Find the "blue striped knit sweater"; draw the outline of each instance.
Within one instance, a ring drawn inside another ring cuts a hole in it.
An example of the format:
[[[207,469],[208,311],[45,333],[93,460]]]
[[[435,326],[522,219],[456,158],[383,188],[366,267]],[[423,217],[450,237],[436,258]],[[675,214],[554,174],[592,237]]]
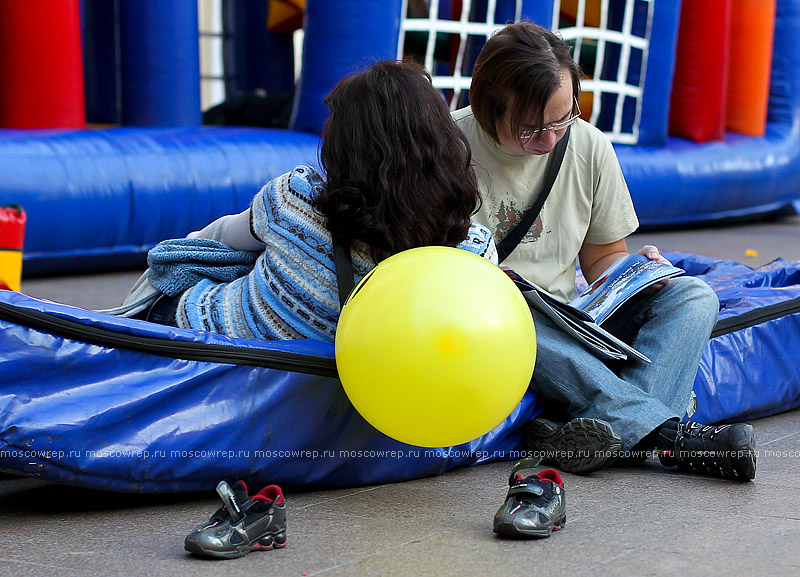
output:
[[[231,282],[220,282],[204,279],[181,295],[176,316],[178,327],[221,333],[236,338],[262,338],[276,340],[287,340],[308,338],[328,342],[334,342],[336,325],[340,311],[331,236],[325,227],[324,217],[315,212],[311,203],[315,194],[322,190],[325,181],[313,167],[300,165],[290,172],[272,180],[255,197],[251,206],[251,234],[265,244],[265,250],[259,255],[251,272]],[[496,261],[496,251],[489,229],[473,223],[468,237],[459,247]],[[355,240],[350,248],[356,282],[376,265],[366,244]]]

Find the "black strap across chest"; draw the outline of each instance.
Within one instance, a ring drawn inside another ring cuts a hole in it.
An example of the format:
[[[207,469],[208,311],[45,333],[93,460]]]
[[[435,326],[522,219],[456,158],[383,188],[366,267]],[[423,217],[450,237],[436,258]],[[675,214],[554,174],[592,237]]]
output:
[[[350,243],[343,240],[334,235],[333,240],[334,261],[336,272],[340,307],[343,307],[347,298],[355,286],[355,282],[350,251]]]
[[[564,158],[570,134],[570,127],[566,132],[553,151],[553,157],[540,193],[534,203],[519,222],[497,246],[499,263],[505,260],[513,251],[533,225],[542,208],[545,201],[550,192],[558,174]]]

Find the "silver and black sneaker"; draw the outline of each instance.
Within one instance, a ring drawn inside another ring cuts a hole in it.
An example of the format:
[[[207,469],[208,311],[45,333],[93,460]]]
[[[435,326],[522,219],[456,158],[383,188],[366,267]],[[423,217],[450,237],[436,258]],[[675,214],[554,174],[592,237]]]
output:
[[[677,433],[673,450],[659,452],[659,459],[664,466],[677,466],[679,470],[705,474],[741,481],[749,481],[755,477],[756,467],[755,441],[753,427],[746,423],[710,425],[689,421],[677,423]]]
[[[621,439],[604,420],[589,418],[575,418],[565,423],[556,423],[543,418],[536,418],[530,424],[526,433],[525,445],[531,456],[540,458],[544,464],[554,466],[566,472],[578,474],[584,474],[597,470],[613,463],[618,457],[621,447]]]
[[[539,459],[524,459],[514,465],[509,480],[509,489],[505,501],[494,517],[493,532],[503,537],[518,538],[542,538],[549,537],[552,531],[562,529],[566,523],[566,502],[563,482],[558,472],[553,469],[544,469],[537,474],[524,477],[519,472],[539,464]]]
[[[248,496],[247,487],[243,481],[237,481],[232,488],[224,480],[217,485],[217,491],[224,505],[213,514],[209,521],[199,526],[185,538],[185,549],[195,554],[208,557],[226,559],[241,557],[253,551],[276,549],[285,547],[287,542],[285,501],[280,487],[273,485],[267,486],[253,496]]]

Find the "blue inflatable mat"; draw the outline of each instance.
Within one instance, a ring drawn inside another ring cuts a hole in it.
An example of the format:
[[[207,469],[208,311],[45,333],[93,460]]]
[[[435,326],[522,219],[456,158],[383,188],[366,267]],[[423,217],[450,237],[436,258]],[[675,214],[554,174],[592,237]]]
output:
[[[789,263],[780,258],[755,270],[738,262],[674,253],[663,253],[688,274],[704,279],[715,291],[720,301],[719,319],[701,360],[694,386],[698,408],[692,419],[702,422],[741,421],[767,416],[800,406],[800,277],[800,262]]]
[[[529,391],[509,418],[483,437],[456,447],[429,449],[401,444],[376,431],[353,409],[336,375],[333,346],[311,341],[271,342],[235,339],[120,318],[44,301],[9,291],[0,291],[0,456],[0,469],[73,485],[129,492],[168,492],[212,490],[221,479],[245,479],[258,484],[350,486],[391,482],[438,474],[452,468],[501,459],[520,458],[521,426],[537,414],[536,398]]]
[[[438,474],[452,468],[520,457],[522,426],[542,411],[529,391],[509,418],[484,437],[457,447],[427,449],[400,444],[376,431],[352,408],[337,378],[332,345],[309,341],[270,342],[234,339],[110,316],[0,290],[0,469],[73,485],[128,492],[175,492],[213,489],[220,479],[245,479],[256,484],[276,483],[289,486],[352,486],[390,482]],[[735,262],[674,253],[666,256],[693,275],[705,278],[721,299],[721,317],[702,359],[694,387],[699,405],[693,419],[706,422],[754,419],[800,406],[800,371],[796,361],[800,347],[800,264],[779,260],[755,270]]]

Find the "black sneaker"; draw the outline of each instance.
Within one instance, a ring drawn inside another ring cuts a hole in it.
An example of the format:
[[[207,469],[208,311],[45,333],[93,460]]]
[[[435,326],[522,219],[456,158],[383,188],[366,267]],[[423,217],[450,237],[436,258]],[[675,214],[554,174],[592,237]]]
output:
[[[755,440],[752,426],[744,423],[726,424],[715,426],[690,421],[678,423],[677,434],[673,451],[659,453],[659,459],[664,466],[677,466],[679,470],[712,475],[742,481],[749,481],[755,477],[756,467]]]
[[[255,495],[249,496],[244,481],[237,481],[232,488],[224,480],[217,485],[217,491],[223,503],[222,507],[212,515],[208,522],[199,526],[185,538],[185,550],[207,557],[227,559],[242,557],[252,551],[283,548],[287,545],[285,503],[280,487],[273,485],[265,487]]]
[[[592,472],[612,463],[616,458],[621,448],[621,438],[614,433],[609,424],[601,420],[590,418],[575,418],[564,424],[557,423],[538,417],[530,423],[525,439],[526,448],[536,457],[541,458],[543,463],[555,466],[566,472],[580,474]]]
[[[519,461],[512,470],[509,480],[509,490],[505,501],[494,517],[493,532],[503,537],[526,538],[540,538],[549,537],[552,531],[562,529],[566,523],[566,506],[563,482],[558,472],[553,469],[546,469],[537,474],[523,478],[518,471],[538,465],[539,458]]]

